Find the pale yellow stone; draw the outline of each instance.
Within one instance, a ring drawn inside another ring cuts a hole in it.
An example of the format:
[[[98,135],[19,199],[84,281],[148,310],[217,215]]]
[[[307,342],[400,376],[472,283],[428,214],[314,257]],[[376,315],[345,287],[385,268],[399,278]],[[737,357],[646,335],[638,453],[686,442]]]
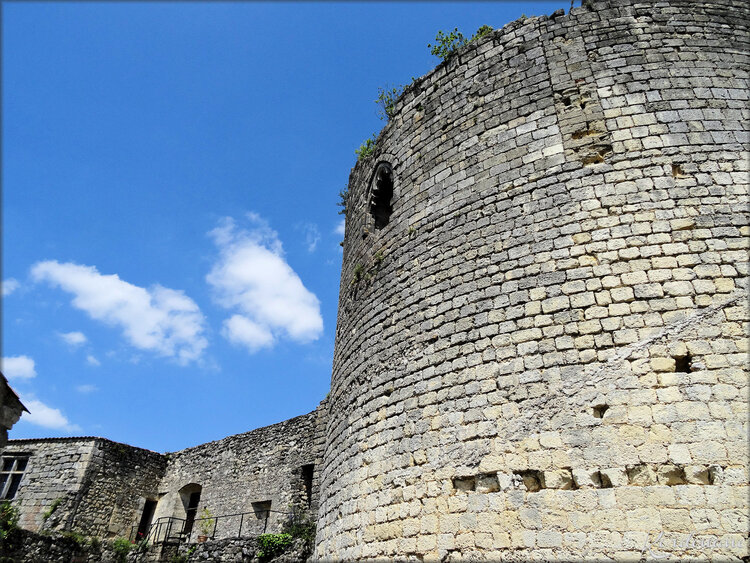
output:
[[[558,432],[544,432],[539,435],[539,444],[544,448],[559,448],[563,446],[562,441]]]
[[[641,426],[623,425],[619,427],[618,433],[623,442],[630,444],[637,445],[644,443],[646,440],[646,429]]]
[[[635,508],[626,512],[625,515],[627,522],[628,530],[642,530],[647,531],[660,530],[662,527],[662,523],[658,511],[651,508]]]
[[[546,488],[553,489],[572,489],[574,484],[571,471],[566,469],[559,470],[544,471],[544,483]]]
[[[660,372],[675,372],[675,360],[672,358],[664,357],[662,358],[651,358],[650,363],[653,371]]]
[[[417,539],[417,549],[424,552],[427,552],[436,548],[437,544],[437,536],[433,534],[429,535],[420,535]]]

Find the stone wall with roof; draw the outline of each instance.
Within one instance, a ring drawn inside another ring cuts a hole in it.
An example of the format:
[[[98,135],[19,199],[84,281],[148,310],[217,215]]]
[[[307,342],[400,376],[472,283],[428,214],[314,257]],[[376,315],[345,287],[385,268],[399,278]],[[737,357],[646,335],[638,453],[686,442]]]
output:
[[[13,502],[20,512],[19,526],[32,531],[48,530],[73,531],[85,535],[107,538],[129,535],[131,526],[138,523],[146,498],[157,498],[157,487],[167,462],[161,454],[95,437],[78,438],[63,438],[11,440],[2,452],[3,459],[24,457],[28,460]]]

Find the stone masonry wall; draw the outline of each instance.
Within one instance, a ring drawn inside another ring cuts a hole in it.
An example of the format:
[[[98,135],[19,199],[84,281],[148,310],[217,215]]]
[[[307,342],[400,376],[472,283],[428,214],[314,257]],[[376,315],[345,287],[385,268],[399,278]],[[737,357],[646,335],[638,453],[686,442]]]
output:
[[[36,440],[11,440],[2,453],[8,455],[23,453],[29,454],[29,462],[14,501],[20,512],[19,526],[33,532],[43,529],[70,530],[86,535],[107,538],[129,535],[131,526],[137,524],[142,512],[145,498],[156,497],[156,489],[167,461],[160,454],[99,438],[53,438]]]
[[[323,440],[322,430],[325,426],[324,407],[319,407],[317,411],[270,426],[170,454],[166,474],[159,488],[160,493],[154,521],[164,517],[184,517],[184,501],[178,492],[184,487],[193,484],[201,485],[200,511],[206,506],[214,516],[252,512],[251,516],[223,518],[217,522],[216,538],[235,537],[239,535],[245,536],[269,532],[279,532],[292,505],[307,507],[314,513],[317,509],[319,489],[318,478]],[[313,464],[313,479],[310,494],[306,492],[302,467]],[[255,516],[253,503],[267,502],[271,503],[271,511],[267,524],[263,512]],[[196,524],[194,535],[200,530]]]
[[[25,440],[11,440],[3,451],[3,455],[29,454],[29,463],[13,502],[19,508],[20,514],[19,526],[32,531],[38,531],[45,525],[51,527],[63,527],[73,513],[72,509],[77,492],[82,488],[86,470],[95,449],[95,440],[90,438],[70,439]],[[58,506],[46,521],[43,516],[52,506],[54,502]]]
[[[519,20],[474,42],[407,89],[371,157],[360,160],[352,171],[317,537],[317,555],[323,559],[411,558],[421,560],[638,559],[641,555],[733,559],[748,555],[748,395],[746,363],[748,326],[748,7],[732,0],[642,2],[592,2],[567,14]],[[369,210],[374,170],[381,161],[393,166],[392,214],[386,226],[378,226]]]
[[[129,537],[132,527],[138,525],[147,499],[157,499],[158,486],[164,474],[167,463],[166,458],[160,454],[146,450],[105,440],[98,440],[87,474],[84,489],[78,492],[80,500],[72,525],[74,529],[85,530],[87,534],[104,538]]]

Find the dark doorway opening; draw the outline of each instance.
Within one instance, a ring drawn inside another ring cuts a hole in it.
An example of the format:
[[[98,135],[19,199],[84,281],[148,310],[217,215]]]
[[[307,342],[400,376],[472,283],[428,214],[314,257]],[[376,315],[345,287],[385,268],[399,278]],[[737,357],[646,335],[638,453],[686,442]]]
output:
[[[153,518],[157,504],[157,500],[146,499],[141,519],[138,527],[137,536],[138,540],[144,538],[147,534]]]
[[[190,494],[186,511],[186,518],[184,532],[187,535],[191,533],[193,528],[194,522],[195,521],[200,500],[201,492],[197,491]]]

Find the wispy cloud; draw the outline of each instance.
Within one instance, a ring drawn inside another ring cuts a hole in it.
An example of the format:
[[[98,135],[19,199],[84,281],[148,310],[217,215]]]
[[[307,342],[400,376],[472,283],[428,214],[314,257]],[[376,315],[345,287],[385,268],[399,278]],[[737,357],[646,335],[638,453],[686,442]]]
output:
[[[15,278],[9,278],[2,281],[2,296],[4,297],[9,295],[20,287],[20,283]]]
[[[316,249],[318,244],[321,238],[320,232],[316,224],[309,223],[305,223],[299,227],[303,232],[308,252],[313,253]]]
[[[72,347],[76,347],[81,345],[87,342],[86,336],[82,333],[77,331],[66,333],[59,333],[60,338],[67,344]]]
[[[24,355],[19,356],[2,357],[2,373],[10,380],[17,380],[30,379],[36,377],[35,363],[33,359]]]
[[[21,395],[21,400],[29,412],[24,412],[21,419],[32,424],[46,428],[66,431],[71,432],[79,431],[80,427],[71,423],[68,419],[59,409],[50,407],[37,399],[32,395]]]
[[[100,366],[101,362],[94,356],[90,354],[86,356],[86,360],[89,365],[96,366]]]
[[[256,214],[249,214],[249,229],[239,228],[233,219],[225,218],[218,227],[209,233],[219,250],[219,257],[206,279],[213,289],[218,302],[224,307],[238,312],[224,322],[223,333],[228,340],[245,346],[252,352],[265,347],[270,347],[282,336],[297,342],[307,342],[317,339],[324,329],[318,298],[305,287],[297,274],[285,260],[282,245],[275,231]]]
[[[90,384],[84,384],[76,386],[76,391],[83,394],[88,394],[96,391],[99,389],[95,386]]]
[[[123,281],[116,275],[102,275],[95,267],[54,261],[44,261],[34,265],[30,271],[35,281],[45,281],[74,295],[71,305],[85,312],[93,319],[121,328],[126,339],[136,348],[151,351],[161,355],[174,358],[182,365],[198,359],[208,344],[204,336],[204,318],[196,303],[181,291],[170,289],[157,284],[147,289]]]
[[[345,236],[345,219],[341,219],[339,223],[336,226],[334,230],[335,233],[341,236]]]

